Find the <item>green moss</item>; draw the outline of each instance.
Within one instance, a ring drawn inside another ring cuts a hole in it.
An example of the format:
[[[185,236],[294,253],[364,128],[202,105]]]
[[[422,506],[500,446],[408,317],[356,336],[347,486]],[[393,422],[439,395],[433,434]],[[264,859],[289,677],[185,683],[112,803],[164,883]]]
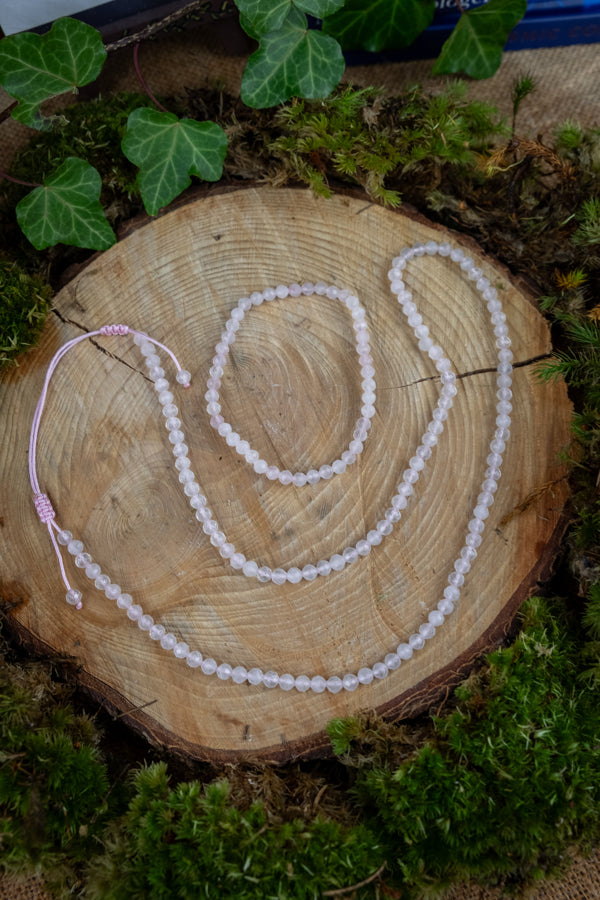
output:
[[[402,192],[386,186],[386,180],[411,181],[418,177],[423,184],[440,179],[441,171],[447,165],[461,170],[473,166],[479,146],[503,132],[503,126],[495,121],[495,108],[482,103],[465,102],[465,86],[457,83],[435,96],[427,96],[417,87],[403,97],[385,100],[382,91],[374,88],[354,89],[350,87],[340,88],[327,100],[317,102],[301,100],[283,106],[274,119],[275,126],[282,133],[269,144],[269,148],[281,161],[285,168],[324,196],[330,196],[327,173],[360,184],[372,198],[390,206],[398,206]]]
[[[38,277],[28,275],[14,263],[0,259],[0,368],[15,364],[18,354],[35,343],[38,338],[47,314],[50,308],[51,288]]]
[[[227,781],[217,781],[207,785],[189,781],[170,788],[166,767],[159,764],[139,770],[133,777],[133,797],[128,810],[117,824],[104,854],[93,862],[88,871],[86,897],[101,900],[129,900],[133,897],[198,899],[202,897],[226,900],[248,900],[321,898],[323,890],[343,887],[370,874],[381,862],[381,851],[375,837],[363,826],[345,827],[319,817],[312,820],[270,821],[262,804],[255,803],[245,810],[238,809],[230,801]]]
[[[378,833],[394,863],[392,871],[411,896],[421,897],[433,888],[468,879],[490,884],[524,883],[559,869],[568,843],[586,844],[600,837],[600,712],[595,691],[582,679],[581,634],[577,621],[567,614],[564,602],[533,599],[525,607],[526,626],[512,646],[489,655],[487,667],[457,690],[455,711],[434,721],[434,732],[421,750],[399,766],[381,765],[359,768],[354,791],[368,812],[364,820]]]
[[[0,870],[13,874],[42,871],[57,885],[73,884],[75,866],[95,851],[97,836],[106,825],[108,780],[96,746],[99,735],[88,717],[76,714],[68,702],[69,692],[51,679],[49,666],[9,664],[3,661],[0,671]]]
[[[139,106],[149,106],[148,98],[136,93],[124,93],[71,106],[63,111],[62,124],[49,131],[38,132],[24,149],[18,153],[11,167],[10,174],[25,181],[39,183],[58,168],[69,156],[77,156],[96,168],[102,175],[103,190],[101,201],[111,219],[117,215],[117,210],[111,209],[111,204],[123,196],[132,198],[138,194],[135,184],[136,168],[121,154],[121,144],[129,114]],[[27,192],[17,186],[6,186],[5,191],[22,194]]]

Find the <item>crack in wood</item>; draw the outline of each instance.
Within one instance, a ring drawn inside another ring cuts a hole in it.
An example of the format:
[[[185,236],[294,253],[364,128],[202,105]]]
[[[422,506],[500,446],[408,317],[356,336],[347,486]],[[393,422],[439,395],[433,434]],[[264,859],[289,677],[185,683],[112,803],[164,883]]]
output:
[[[110,358],[122,364],[132,371],[142,375],[143,378],[151,384],[153,380],[140,369],[125,360],[118,355],[99,344],[94,338],[90,338],[90,343],[98,350]],[[88,328],[80,323],[63,315],[56,307],[53,311],[62,323],[78,328],[85,334],[91,333]]]
[[[426,376],[404,384],[383,386],[377,385],[377,390],[382,391],[408,388],[414,386],[425,383],[439,380],[439,373],[438,375]],[[533,365],[548,359],[552,358],[553,353],[543,353],[525,360],[513,362],[513,369],[523,368],[527,366]],[[458,380],[482,374],[496,373],[496,367],[487,367],[456,374],[457,381]]]

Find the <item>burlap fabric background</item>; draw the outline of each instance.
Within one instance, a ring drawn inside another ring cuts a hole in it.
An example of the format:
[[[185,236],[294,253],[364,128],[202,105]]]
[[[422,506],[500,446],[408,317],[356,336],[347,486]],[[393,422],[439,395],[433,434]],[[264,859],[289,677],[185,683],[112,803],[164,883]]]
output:
[[[501,68],[491,80],[469,83],[469,97],[494,103],[502,115],[511,118],[511,88],[516,77],[532,74],[537,86],[536,92],[526,100],[519,116],[517,131],[520,135],[549,137],[556,126],[569,118],[585,126],[600,127],[600,44],[505,53]],[[153,91],[164,95],[183,94],[186,87],[197,88],[208,82],[221,84],[228,91],[237,95],[246,56],[232,53],[220,26],[205,26],[175,34],[161,36],[140,48],[140,62]],[[420,61],[348,68],[345,79],[357,85],[377,84],[392,94],[416,83],[436,91],[443,79],[430,77],[431,61]],[[565,879],[546,883],[527,895],[538,900],[600,900],[600,851],[586,859],[576,857]],[[112,52],[99,84],[104,95],[115,90],[139,89],[132,61],[131,49]],[[27,140],[29,131],[10,119],[0,124],[0,168],[6,168],[16,150]],[[0,877],[0,900],[46,900],[42,880],[34,879],[19,883]],[[497,900],[499,893],[467,885],[452,891],[451,900]],[[0,110],[8,106],[9,98],[0,91]]]

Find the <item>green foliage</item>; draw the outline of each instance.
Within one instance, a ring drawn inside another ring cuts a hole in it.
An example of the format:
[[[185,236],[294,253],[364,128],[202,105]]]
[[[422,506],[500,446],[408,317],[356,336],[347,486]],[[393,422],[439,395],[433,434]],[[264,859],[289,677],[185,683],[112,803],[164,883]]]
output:
[[[431,24],[435,9],[435,0],[346,0],[341,10],[324,20],[324,31],[337,39],[344,49],[363,49],[374,53],[388,48],[400,48],[408,46]]]
[[[79,158],[71,157],[66,160],[55,173],[45,180],[44,185],[35,189],[16,206],[17,219],[23,232],[36,249],[40,250],[61,242],[75,246],[105,251],[116,239],[100,205],[101,177],[95,169]]]
[[[430,176],[439,183],[441,167],[447,165],[458,171],[473,167],[479,142],[502,130],[492,117],[494,110],[485,104],[464,102],[464,85],[457,84],[433,97],[427,97],[418,89],[413,90],[386,115],[387,105],[377,89],[339,89],[330,98],[317,104],[300,101],[282,108],[275,120],[283,133],[270,144],[270,149],[281,157],[285,165],[321,195],[330,196],[326,172],[362,185],[372,198],[391,206],[398,206],[401,192],[388,186],[391,180],[400,187],[419,178],[425,187]]]
[[[584,132],[580,124],[571,120],[567,120],[557,129],[555,134],[557,145],[562,148],[570,150],[576,150],[581,146]]]
[[[220,780],[204,786],[192,781],[170,788],[165,765],[158,764],[142,769],[134,775],[132,800],[106,845],[106,852],[92,863],[88,871],[86,895],[91,900],[128,900],[132,897],[196,900],[201,897],[222,900],[259,900],[270,898],[301,900],[321,897],[323,890],[343,887],[369,875],[382,861],[381,850],[375,837],[364,826],[344,827],[321,818],[305,821],[299,819],[283,822],[269,821],[263,806],[257,802],[242,811],[230,802],[228,783]]]
[[[40,333],[50,307],[51,288],[39,278],[28,275],[15,263],[0,259],[0,295],[2,299],[0,305],[0,369],[11,364],[14,365],[18,354],[35,343]]]
[[[275,31],[281,28],[290,11],[294,8],[319,18],[332,14],[344,4],[344,0],[272,0],[266,4],[263,0],[236,0],[236,4],[243,18],[244,28],[248,33],[257,38],[271,31]]]
[[[526,626],[513,645],[490,655],[485,671],[467,681],[457,692],[457,708],[445,718],[434,720],[435,732],[421,752],[398,767],[376,766],[357,770],[356,794],[373,814],[367,820],[389,847],[387,859],[394,858],[402,880],[420,896],[431,884],[440,887],[457,879],[475,878],[483,882],[506,883],[515,878],[535,878],[559,863],[565,842],[598,838],[600,831],[600,748],[596,739],[600,728],[600,711],[594,691],[582,687],[578,626],[567,617],[563,603],[533,599],[525,606]]]
[[[0,41],[0,83],[9,94],[20,101],[12,116],[24,124],[37,129],[51,126],[52,120],[41,116],[40,106],[44,101],[68,91],[77,92],[77,88],[96,80],[107,57],[99,31],[76,19],[62,18],[54,22],[50,31],[41,36],[33,33],[23,33],[9,36]]]
[[[227,138],[222,128],[213,122],[199,122],[186,118],[180,119],[173,114],[148,108],[138,108],[130,114],[122,147],[124,153],[129,160],[139,166],[138,182],[145,208],[149,214],[154,215],[181,193],[191,182],[190,176],[195,175],[207,181],[215,181],[220,178],[227,147]]]
[[[69,876],[73,862],[82,862],[96,849],[98,835],[105,826],[108,810],[106,799],[108,788],[106,772],[95,745],[97,738],[96,731],[88,718],[76,714],[66,701],[66,691],[51,680],[47,668],[31,665],[25,668],[2,662],[0,675],[0,870],[13,873],[30,870],[33,865],[40,867],[57,880]]]
[[[569,339],[569,350],[555,352],[549,361],[539,364],[538,373],[541,380],[547,381],[562,378],[574,387],[585,387],[589,398],[595,403],[600,402],[600,325],[596,321],[569,316],[563,318],[566,334]]]
[[[139,195],[135,186],[136,168],[120,153],[120,145],[125,132],[129,114],[147,100],[143,95],[136,93],[124,93],[79,103],[63,109],[63,124],[58,128],[33,134],[29,143],[19,151],[13,162],[10,173],[13,177],[29,182],[40,181],[49,176],[71,156],[82,159],[101,173],[103,182],[102,203],[112,222],[117,216],[116,206],[120,208],[125,195]],[[27,192],[25,188],[6,182],[0,186],[7,205],[14,205]],[[133,212],[138,211],[142,207],[138,204]]]
[[[498,68],[501,61],[503,48],[511,31],[526,13],[526,0],[490,0],[485,5],[468,10],[462,14],[454,30],[445,43],[432,71],[436,74],[456,73],[461,72],[478,79],[489,78]]]
[[[279,29],[261,35],[259,48],[250,58],[243,75],[241,93],[243,102],[251,107],[262,108],[276,105],[295,95],[311,98],[327,97],[339,82],[344,71],[345,65],[341,50],[336,41],[318,31],[308,29],[306,15],[292,6]]]
[[[600,581],[592,585],[590,589],[588,601],[583,619],[583,624],[591,636],[596,641],[600,641]],[[596,512],[595,521],[596,537],[600,532],[600,508]]]
[[[577,243],[587,245],[600,243],[600,197],[593,197],[584,202],[579,212],[578,217],[580,224],[573,236],[573,240]]]

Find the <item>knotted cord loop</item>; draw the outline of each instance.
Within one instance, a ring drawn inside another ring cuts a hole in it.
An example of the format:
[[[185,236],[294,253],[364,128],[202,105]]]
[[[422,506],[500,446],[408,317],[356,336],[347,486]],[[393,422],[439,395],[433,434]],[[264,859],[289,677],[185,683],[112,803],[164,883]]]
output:
[[[127,325],[119,324],[109,324],[101,327],[99,330],[102,335],[108,336],[125,335],[130,333],[130,329]]]
[[[39,493],[34,496],[34,503],[41,522],[46,524],[54,520],[56,515],[48,496],[44,493]]]

